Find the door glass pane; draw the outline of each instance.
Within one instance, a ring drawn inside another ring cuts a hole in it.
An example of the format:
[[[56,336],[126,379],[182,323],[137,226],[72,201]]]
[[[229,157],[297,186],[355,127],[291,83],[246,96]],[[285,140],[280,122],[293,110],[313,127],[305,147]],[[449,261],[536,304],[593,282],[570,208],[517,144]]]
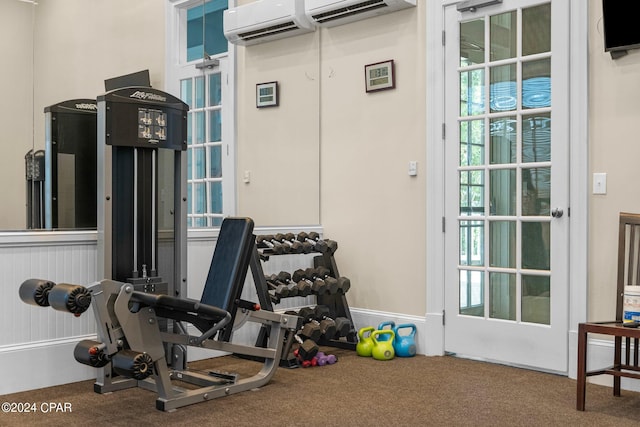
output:
[[[460,239],[460,265],[473,266],[484,266],[484,221],[460,221],[459,231]]]
[[[522,169],[522,216],[550,216],[550,188],[551,170],[548,166],[540,168]]]
[[[511,111],[516,109],[517,105],[516,64],[508,64],[490,68],[490,106],[491,112]]]
[[[509,273],[497,273],[491,272],[489,276],[490,296],[489,304],[490,308],[490,312],[489,317],[494,318],[508,320],[516,320],[516,275]]]
[[[550,290],[550,270],[551,121],[551,94],[550,21],[551,6],[547,3],[460,23],[460,62],[457,70],[460,84],[458,169],[460,190],[459,217],[459,314],[505,320],[549,324]]]
[[[485,99],[484,92],[484,69],[478,69],[476,70],[464,71],[460,73],[460,116],[472,116],[482,114],[485,112],[484,100]]]
[[[460,314],[467,315],[484,317],[484,273],[480,271],[461,270],[459,287],[460,293]]]
[[[500,169],[490,171],[490,214],[501,216],[512,216],[516,214],[516,169]]]
[[[549,52],[551,47],[551,4],[548,3],[524,9],[522,11],[522,23],[523,27],[522,32],[523,36],[522,47],[522,55],[529,55],[546,52]]]
[[[491,221],[489,227],[490,234],[489,251],[489,262],[491,267],[515,268],[516,234],[516,221]]]
[[[209,124],[210,138],[210,142],[218,142],[222,139],[221,135],[222,127],[222,114],[221,110],[213,110],[209,112]]]
[[[485,137],[484,130],[484,120],[473,120],[469,121],[462,121],[460,124],[460,166],[478,166],[484,164],[484,141]]]
[[[209,165],[210,169],[209,170],[209,178],[218,178],[222,177],[221,154],[221,145],[216,145],[209,147],[209,161],[210,159]]]
[[[522,119],[522,163],[537,162],[547,162],[551,160],[551,122],[550,113],[540,113],[533,115],[524,115]]]
[[[503,117],[490,120],[490,164],[507,164],[516,162],[517,146],[517,121],[514,115],[507,117]]]
[[[550,58],[535,61],[523,62],[522,67],[522,108],[525,109],[551,107],[551,82],[550,73],[551,67]]]
[[[460,171],[460,215],[480,215],[484,214],[484,170],[473,170],[471,171]]]
[[[460,23],[460,66],[468,66],[476,64],[481,64],[485,62],[484,23],[483,18],[471,21]]]
[[[513,58],[517,55],[517,19],[516,10],[492,16],[490,18],[490,60],[494,61]]]
[[[550,325],[550,276],[544,276],[522,275],[522,295],[521,318],[523,322],[528,322]]]
[[[550,222],[522,222],[522,246],[521,250],[522,264],[522,268],[526,269],[545,270],[549,270],[550,266]]]

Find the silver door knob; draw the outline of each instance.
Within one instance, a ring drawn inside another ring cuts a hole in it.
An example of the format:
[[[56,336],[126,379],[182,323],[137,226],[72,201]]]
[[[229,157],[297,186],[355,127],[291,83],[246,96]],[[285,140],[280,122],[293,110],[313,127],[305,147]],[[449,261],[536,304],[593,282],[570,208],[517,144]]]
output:
[[[552,217],[557,218],[559,218],[563,216],[563,210],[560,208],[554,208],[551,213]]]

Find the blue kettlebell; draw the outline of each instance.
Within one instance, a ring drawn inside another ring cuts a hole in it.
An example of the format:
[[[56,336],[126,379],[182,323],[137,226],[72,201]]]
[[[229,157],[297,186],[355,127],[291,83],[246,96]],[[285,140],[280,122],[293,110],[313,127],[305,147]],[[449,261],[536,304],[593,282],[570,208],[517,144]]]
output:
[[[395,334],[395,339],[393,345],[395,352],[396,356],[403,357],[413,357],[416,353],[416,349],[415,340],[416,328],[415,324],[401,324],[394,327],[393,330]],[[401,335],[399,332],[401,330],[405,330],[407,329],[411,329],[408,334]]]
[[[392,330],[395,326],[395,322],[393,321],[386,321],[379,324],[377,330]],[[386,334],[385,334],[378,336],[378,341],[387,341],[391,339],[390,335]]]

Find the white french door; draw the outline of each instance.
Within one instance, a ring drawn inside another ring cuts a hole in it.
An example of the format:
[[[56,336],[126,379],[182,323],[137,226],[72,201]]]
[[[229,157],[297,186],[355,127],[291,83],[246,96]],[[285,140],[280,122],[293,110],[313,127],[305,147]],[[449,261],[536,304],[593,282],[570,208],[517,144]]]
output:
[[[454,4],[445,7],[445,164],[445,351],[461,355],[556,372],[567,372],[568,295],[569,169],[568,98],[569,94],[568,37],[564,35],[569,22],[568,1],[505,0],[498,5],[491,1],[466,10]]]

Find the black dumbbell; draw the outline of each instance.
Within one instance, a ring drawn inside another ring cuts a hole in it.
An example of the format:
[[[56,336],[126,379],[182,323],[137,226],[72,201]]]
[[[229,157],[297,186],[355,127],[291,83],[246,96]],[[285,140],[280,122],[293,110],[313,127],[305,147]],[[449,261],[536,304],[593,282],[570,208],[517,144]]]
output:
[[[295,246],[301,253],[307,254],[313,252],[315,246],[311,242],[298,240],[296,236],[292,233],[287,233],[283,235],[287,244],[291,245],[292,251]]]
[[[297,315],[303,319],[301,323],[306,323],[310,321],[311,320],[315,319],[316,315],[316,312],[314,308],[310,307],[302,307],[297,313]]]
[[[277,276],[279,281],[286,284],[289,286],[290,296],[300,296],[304,297],[308,296],[311,292],[311,286],[306,282],[302,281],[295,283],[291,278],[291,274],[282,270]]]
[[[305,339],[303,340],[300,336],[296,335],[294,336],[299,345],[297,352],[297,356],[303,360],[310,360],[316,355],[319,350],[318,346],[313,340]]]
[[[281,254],[285,253],[285,246],[278,242],[273,242],[273,236],[269,235],[261,235],[256,237],[256,243],[259,248],[266,249],[275,254]]]
[[[313,319],[308,322],[304,324],[302,328],[298,333],[302,337],[316,342],[322,337],[322,332],[319,321]]]
[[[323,280],[319,279],[312,280],[306,276],[306,271],[299,269],[294,272],[292,276],[292,280],[297,283],[303,281],[310,284],[312,292],[317,295],[325,294],[327,286]]]
[[[279,233],[274,236],[274,240],[282,244],[285,248],[289,248],[288,252],[296,254],[304,253],[304,248],[302,242],[294,240],[294,235],[291,233],[285,234]]]
[[[353,330],[353,325],[351,321],[347,318],[343,317],[338,317],[335,319],[336,327],[336,333],[335,337],[338,338],[346,336]]]
[[[280,298],[285,298],[289,296],[289,289],[286,284],[279,283],[276,275],[272,275],[266,276],[265,274],[265,280],[269,288],[274,291],[275,295]]]
[[[319,322],[321,334],[325,339],[330,340],[334,338],[337,332],[335,320],[331,316],[331,311],[329,307],[325,305],[317,305],[314,310],[315,319]]]
[[[315,232],[308,233],[304,232],[300,232],[297,236],[297,240],[303,242],[310,242],[313,246],[313,250],[321,253],[328,252],[328,246],[324,240],[320,239],[319,234]]]
[[[327,245],[327,252],[331,254],[333,254],[337,251],[338,247],[338,245],[336,241],[327,239],[324,239],[324,240]]]
[[[334,294],[338,292],[338,281],[334,278],[328,275],[329,270],[325,268],[323,270],[319,270],[319,268],[306,268],[305,272],[308,278],[312,280],[319,279],[323,280],[327,286],[325,290],[330,294]]]
[[[343,294],[347,292],[350,288],[351,284],[349,279],[345,277],[336,278],[337,282],[337,292],[343,293]],[[316,267],[317,274],[321,277],[325,278],[326,277],[332,277],[329,269],[320,265],[319,267]]]

